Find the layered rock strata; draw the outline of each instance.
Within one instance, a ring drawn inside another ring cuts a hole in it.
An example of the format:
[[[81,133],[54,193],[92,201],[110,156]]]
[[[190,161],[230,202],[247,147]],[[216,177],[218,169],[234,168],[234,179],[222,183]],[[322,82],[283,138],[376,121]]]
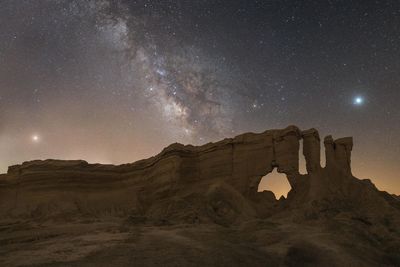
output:
[[[31,217],[44,218],[59,217],[72,218],[78,214],[86,216],[129,216],[145,220],[162,220],[216,222],[222,224],[229,224],[251,218],[270,216],[288,208],[302,209],[303,214],[315,213],[330,207],[352,209],[371,213],[372,208],[382,218],[398,205],[398,199],[393,197],[380,198],[381,193],[371,183],[354,178],[351,174],[351,152],[353,144],[351,136],[334,140],[330,135],[324,139],[326,158],[326,167],[322,168],[320,164],[320,138],[316,129],[301,131],[297,126],[290,126],[284,129],[270,130],[258,134],[248,133],[214,143],[209,143],[202,146],[183,145],[176,143],[169,146],[156,156],[133,163],[116,166],[112,165],[89,164],[84,161],[63,161],[55,160],[33,161],[10,167],[7,174],[0,177],[0,216],[13,218],[20,217]],[[292,188],[287,199],[276,200],[269,192],[256,192],[261,179],[275,168],[281,173],[285,173]],[[307,174],[303,175],[299,173],[299,141],[303,141],[303,154],[306,160]]]

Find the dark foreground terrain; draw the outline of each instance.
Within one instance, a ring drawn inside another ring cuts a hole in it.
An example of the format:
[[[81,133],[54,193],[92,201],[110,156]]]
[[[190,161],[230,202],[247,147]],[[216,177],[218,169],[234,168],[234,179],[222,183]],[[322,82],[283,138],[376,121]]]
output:
[[[400,197],[379,190],[368,180],[360,180],[352,176],[350,167],[352,138],[333,139],[329,136],[324,139],[326,167],[320,167],[320,137],[315,129],[300,131],[295,125],[281,130],[270,130],[260,134],[247,133],[236,137],[198,147],[173,144],[154,157],[129,164],[115,166],[111,165],[89,164],[84,161],[33,161],[10,167],[8,173],[0,176],[0,266],[400,266]],[[261,179],[275,168],[286,175],[292,188],[287,197],[276,200],[271,191],[256,192]],[[307,165],[307,175],[299,174],[299,141],[303,142],[303,152]]]

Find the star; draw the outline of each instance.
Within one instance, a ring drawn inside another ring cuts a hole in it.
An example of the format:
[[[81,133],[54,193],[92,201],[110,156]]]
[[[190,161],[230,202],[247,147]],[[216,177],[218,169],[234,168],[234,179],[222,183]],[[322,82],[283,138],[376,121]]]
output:
[[[364,98],[360,96],[358,96],[354,98],[353,103],[353,104],[358,106],[363,104],[364,102]]]

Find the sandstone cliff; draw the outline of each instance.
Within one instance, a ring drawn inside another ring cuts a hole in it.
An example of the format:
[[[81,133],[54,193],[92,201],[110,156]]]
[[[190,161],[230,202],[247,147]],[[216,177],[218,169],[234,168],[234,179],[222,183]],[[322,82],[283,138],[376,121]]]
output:
[[[320,137],[316,129],[302,131],[293,125],[284,129],[268,130],[259,134],[249,133],[197,147],[175,143],[169,146],[156,156],[130,164],[116,166],[112,165],[89,164],[84,161],[65,161],[55,160],[33,161],[10,167],[7,174],[0,176],[0,218],[8,223],[21,221],[40,222],[75,222],[94,218],[101,221],[112,218],[120,220],[131,225],[153,225],[162,226],[187,224],[192,225],[219,225],[230,229],[247,227],[258,220],[301,225],[315,224],[330,229],[332,222],[339,222],[344,227],[364,227],[362,238],[371,238],[382,243],[380,248],[367,244],[374,253],[367,264],[371,265],[383,263],[390,265],[400,259],[392,256],[392,251],[400,251],[399,240],[400,202],[398,197],[380,191],[368,180],[360,180],[352,176],[351,165],[352,138],[348,137],[334,140],[330,135],[324,138],[326,165],[323,169],[320,164]],[[261,178],[275,169],[285,174],[292,188],[286,199],[276,200],[271,192],[256,192]],[[299,174],[299,142],[303,142],[303,152],[306,162],[307,174]],[[290,265],[290,249],[299,249],[297,242],[285,250],[286,259],[278,258],[276,264]],[[317,264],[321,264],[335,253],[324,255],[314,255]],[[365,262],[350,253],[348,262],[357,264]],[[257,233],[265,228],[254,226],[248,234]]]

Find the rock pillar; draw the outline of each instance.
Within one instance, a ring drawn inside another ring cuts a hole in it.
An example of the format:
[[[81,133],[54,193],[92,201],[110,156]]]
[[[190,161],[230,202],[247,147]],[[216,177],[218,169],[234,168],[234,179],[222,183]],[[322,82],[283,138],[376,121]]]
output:
[[[335,147],[335,155],[336,163],[338,167],[344,170],[348,173],[351,173],[351,153],[353,145],[353,141],[352,137],[344,137],[346,138],[341,138],[334,141]]]
[[[350,167],[351,159],[351,151],[353,146],[353,142],[352,137],[347,137],[338,139],[334,141],[331,136],[326,136],[324,142],[325,146],[326,160],[326,166],[329,168],[334,167],[342,170],[347,173],[351,174],[351,165]]]
[[[303,142],[303,154],[305,158],[306,162],[306,168],[308,173],[312,173],[321,168],[320,161],[320,139],[318,131],[316,129],[312,128],[313,129],[306,130],[302,132]]]

